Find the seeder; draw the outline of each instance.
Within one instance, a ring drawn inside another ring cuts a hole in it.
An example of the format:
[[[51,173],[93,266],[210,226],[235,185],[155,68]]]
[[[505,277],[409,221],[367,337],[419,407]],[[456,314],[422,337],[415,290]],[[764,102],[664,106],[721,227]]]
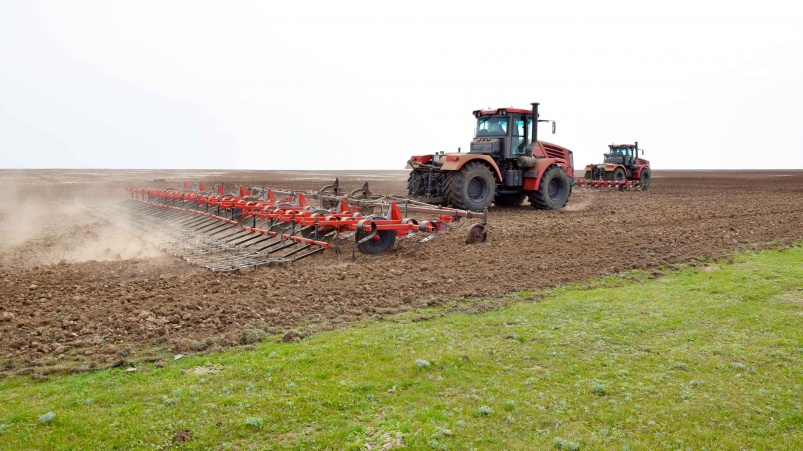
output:
[[[131,198],[121,206],[128,219],[124,225],[133,233],[159,248],[212,271],[230,271],[275,263],[291,263],[333,249],[340,255],[342,244],[353,237],[352,258],[358,249],[364,254],[379,254],[401,246],[407,240],[423,235],[414,249],[435,238],[440,232],[460,227],[470,222],[466,243],[484,242],[488,231],[487,210],[479,212],[440,207],[395,196],[378,196],[371,193],[367,184],[346,194],[342,193],[339,180],[316,191],[296,191],[238,186],[225,189],[219,184],[210,192],[201,183],[194,189],[185,183],[183,189],[130,188]],[[104,218],[122,216],[113,214]]]

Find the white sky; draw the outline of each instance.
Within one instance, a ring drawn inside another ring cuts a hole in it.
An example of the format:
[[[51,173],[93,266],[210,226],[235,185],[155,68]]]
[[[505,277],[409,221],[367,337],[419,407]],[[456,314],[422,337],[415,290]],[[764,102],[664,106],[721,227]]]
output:
[[[654,169],[767,168],[803,168],[803,1],[563,1],[439,1],[215,1],[0,1],[0,168],[402,169],[410,155],[467,149],[474,126],[473,109],[541,103],[541,117],[558,121],[556,136],[542,125],[539,137],[575,150],[575,167],[599,161],[609,143],[639,141]]]

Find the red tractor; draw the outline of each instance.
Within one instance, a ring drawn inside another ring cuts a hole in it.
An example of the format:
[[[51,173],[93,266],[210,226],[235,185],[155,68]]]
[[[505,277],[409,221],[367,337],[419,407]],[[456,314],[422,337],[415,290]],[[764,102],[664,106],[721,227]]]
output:
[[[539,209],[558,209],[564,207],[568,200],[573,184],[573,152],[557,145],[537,140],[537,122],[552,122],[552,132],[555,133],[555,121],[538,119],[538,103],[532,103],[532,109],[503,108],[473,111],[477,123],[474,137],[468,153],[441,153],[414,156],[408,161],[407,168],[411,170],[408,180],[408,195],[424,202],[451,206],[459,209],[482,211],[493,203],[498,206],[517,206],[527,197],[532,206]]]
[[[643,153],[643,149],[638,149],[638,141],[633,144],[613,144],[609,145],[609,153],[604,154],[604,162],[601,164],[595,164],[587,165],[585,169],[584,178],[587,181],[599,180],[613,182],[620,182],[637,181],[642,190],[646,190],[649,186],[651,178],[650,164],[648,160],[639,157],[639,150]]]

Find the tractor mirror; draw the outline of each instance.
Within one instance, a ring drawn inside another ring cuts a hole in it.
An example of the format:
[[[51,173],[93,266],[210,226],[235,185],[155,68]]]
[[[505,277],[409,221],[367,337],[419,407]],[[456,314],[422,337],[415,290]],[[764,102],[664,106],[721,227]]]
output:
[[[552,134],[555,134],[556,130],[556,122],[554,121],[552,121]]]

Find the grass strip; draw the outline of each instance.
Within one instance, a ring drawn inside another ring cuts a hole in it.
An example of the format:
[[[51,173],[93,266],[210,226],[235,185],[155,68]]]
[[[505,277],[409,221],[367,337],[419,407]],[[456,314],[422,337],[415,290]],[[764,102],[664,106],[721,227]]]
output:
[[[396,318],[402,321],[370,322],[312,336],[298,343],[262,342],[252,349],[236,348],[221,353],[185,357],[160,368],[148,364],[133,372],[117,369],[53,377],[45,382],[18,376],[0,381],[0,449],[390,449],[397,446],[417,449],[803,449],[803,373],[803,247],[737,255],[733,264],[721,261],[652,278],[640,272],[549,290],[535,302],[523,302],[480,314],[455,313],[423,321],[409,322],[410,313]]]

